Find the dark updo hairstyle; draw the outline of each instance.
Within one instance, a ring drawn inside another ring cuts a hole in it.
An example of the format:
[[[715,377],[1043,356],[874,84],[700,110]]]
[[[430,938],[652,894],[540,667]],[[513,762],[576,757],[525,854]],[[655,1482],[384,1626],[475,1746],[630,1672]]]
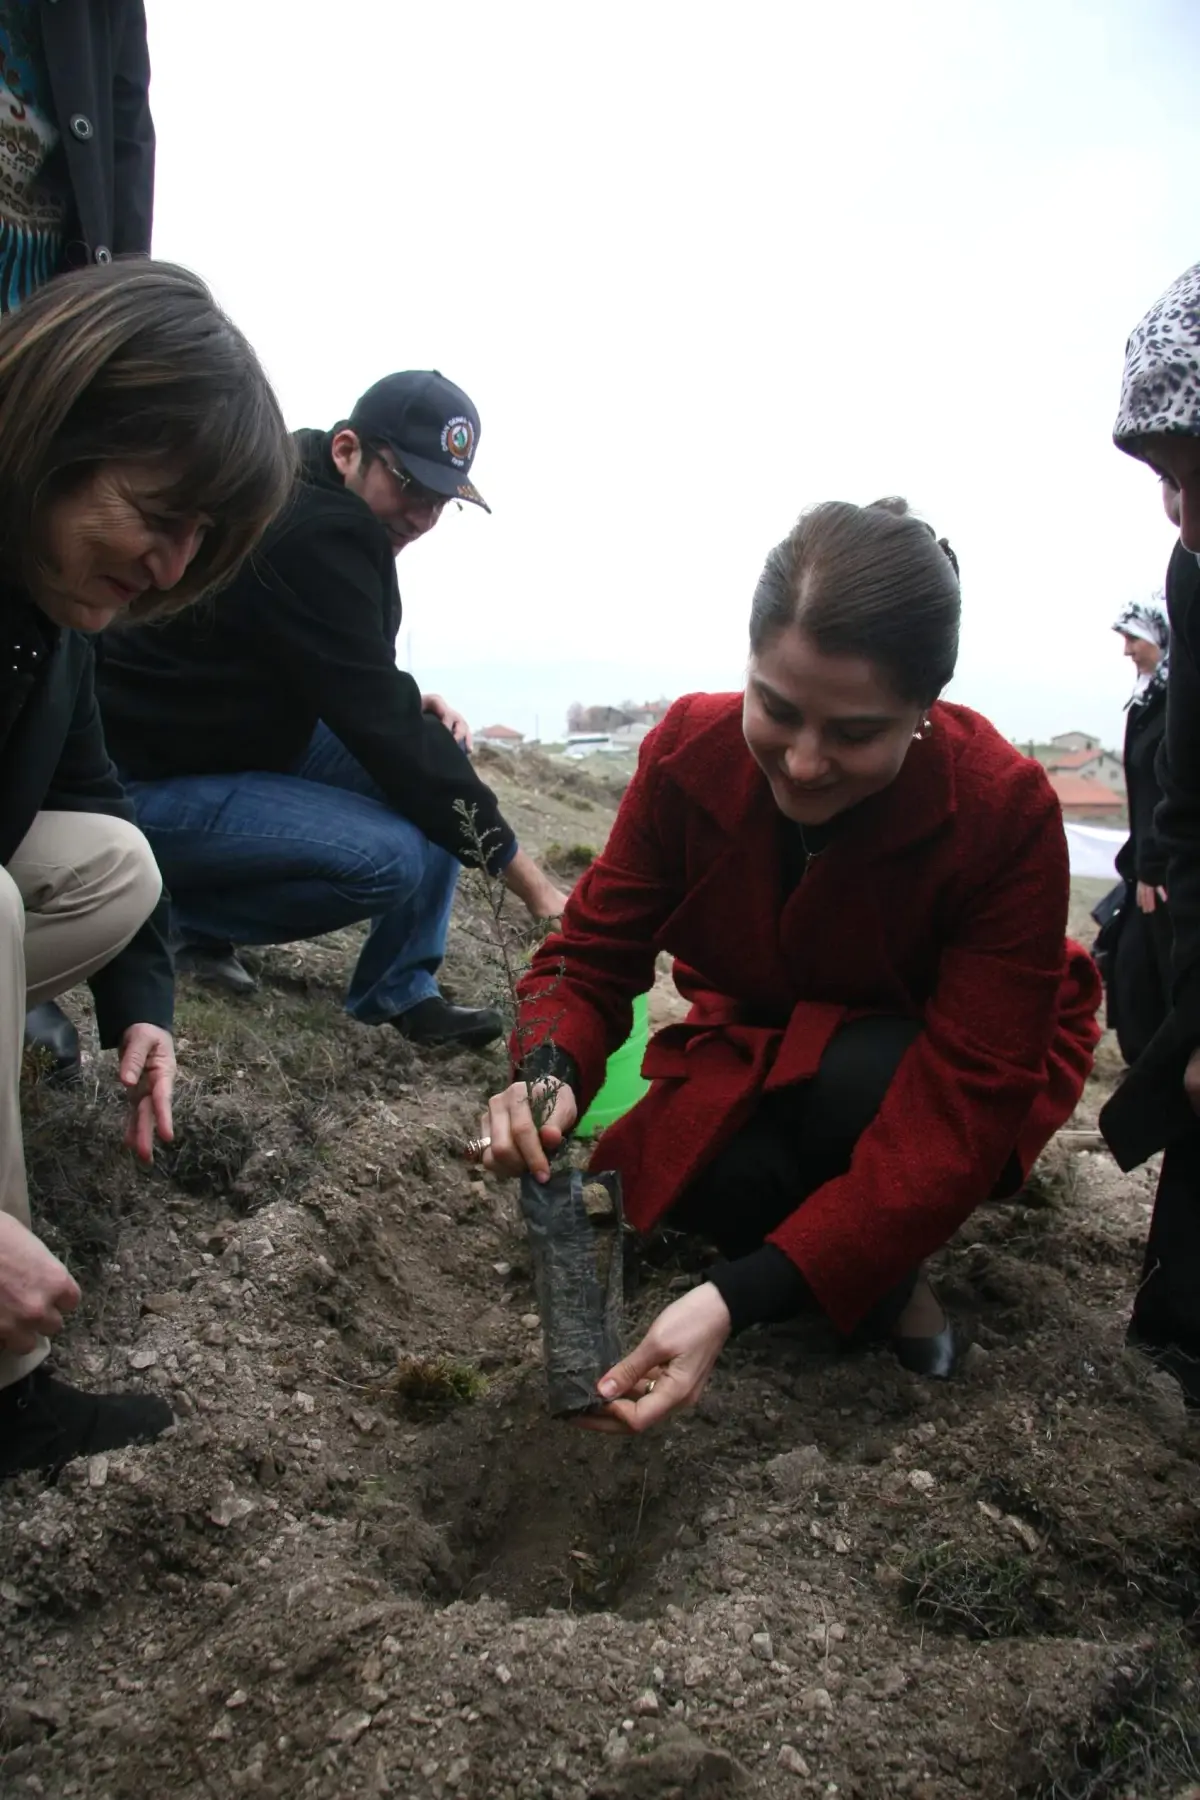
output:
[[[961,603],[957,560],[946,540],[938,540],[929,525],[912,515],[905,500],[892,496],[864,508],[845,502],[823,502],[802,514],[789,536],[770,552],[752,600],[749,645],[758,655],[784,627],[798,626],[824,655],[862,658],[878,666],[899,698],[922,707],[930,706],[952,678],[957,660]]]

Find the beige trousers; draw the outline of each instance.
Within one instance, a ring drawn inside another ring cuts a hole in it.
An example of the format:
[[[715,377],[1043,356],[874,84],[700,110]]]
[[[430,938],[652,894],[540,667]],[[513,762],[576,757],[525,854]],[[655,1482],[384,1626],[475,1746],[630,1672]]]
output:
[[[0,1209],[28,1226],[30,1218],[21,1129],[19,1090],[26,1008],[65,992],[110,961],[131,940],[158,904],[162,881],[147,840],[134,825],[108,815],[73,812],[41,812],[0,877]],[[44,1360],[50,1346],[44,1340],[36,1350],[20,1357],[0,1350],[0,1389],[19,1379]]]

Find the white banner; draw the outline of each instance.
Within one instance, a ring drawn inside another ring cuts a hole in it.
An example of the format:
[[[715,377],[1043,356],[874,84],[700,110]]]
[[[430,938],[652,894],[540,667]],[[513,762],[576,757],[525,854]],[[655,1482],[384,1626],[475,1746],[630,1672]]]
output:
[[[1128,833],[1118,829],[1090,826],[1071,821],[1063,821],[1068,844],[1070,872],[1073,876],[1106,879],[1114,882],[1118,879],[1115,864],[1115,858]]]

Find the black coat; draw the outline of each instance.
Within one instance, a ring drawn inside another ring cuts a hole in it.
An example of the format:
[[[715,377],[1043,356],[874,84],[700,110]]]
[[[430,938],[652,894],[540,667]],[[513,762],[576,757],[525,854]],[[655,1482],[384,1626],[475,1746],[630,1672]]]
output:
[[[66,224],[68,263],[108,262],[114,254],[148,252],[151,244],[155,150],[155,135],[148,102],[150,72],[143,0],[39,0],[44,49],[57,121],[61,132],[73,205]]]
[[[1155,816],[1163,796],[1156,764],[1166,728],[1166,688],[1160,684],[1139,704],[1131,704],[1127,717],[1124,745],[1124,766],[1131,834],[1115,860],[1118,873],[1130,884],[1141,882],[1156,888],[1166,883],[1167,853],[1157,834]]]
[[[228,589],[166,623],[115,630],[105,636],[100,655],[98,687],[109,749],[126,779],[153,781],[180,776],[251,771],[290,772],[302,758],[318,722],[322,720],[382,789],[393,809],[460,860],[471,861],[457,802],[472,808],[494,867],[515,842],[494,798],[442,723],[422,710],[420,689],[412,676],[396,667],[395,646],[401,615],[394,554],[386,531],[363,500],[346,488],[329,453],[329,434],[300,432],[303,479],[290,507]]]
[[[41,810],[107,814],[134,822],[134,815],[107,754],[94,690],[92,645],[86,636],[70,630],[55,630],[48,657],[28,699],[0,748],[0,863],[7,864]],[[117,1044],[128,1025],[141,1022],[172,1028],[173,974],[165,939],[166,900],[122,952],[90,979],[101,1040],[105,1048]]]
[[[1172,1005],[1168,1018],[1101,1114],[1100,1125],[1118,1163],[1130,1169],[1195,1129],[1198,1121],[1183,1090],[1183,1075],[1191,1052],[1200,1045],[1200,562],[1179,543],[1172,557],[1166,578],[1171,641],[1165,732],[1158,767],[1164,797],[1155,819],[1156,837],[1167,858],[1166,879],[1174,938]]]

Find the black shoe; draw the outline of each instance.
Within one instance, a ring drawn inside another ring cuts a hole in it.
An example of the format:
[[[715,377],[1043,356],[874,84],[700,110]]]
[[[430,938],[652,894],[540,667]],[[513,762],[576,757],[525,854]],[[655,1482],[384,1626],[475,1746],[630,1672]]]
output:
[[[934,1335],[921,1337],[897,1336],[892,1338],[892,1346],[902,1367],[913,1373],[934,1379],[947,1379],[954,1374],[959,1359],[960,1347],[952,1321],[947,1317],[943,1329]]]
[[[258,983],[238,958],[231,944],[204,944],[184,942],[177,947],[174,954],[176,972],[190,974],[201,981],[240,996],[256,991]]]
[[[43,1053],[48,1062],[43,1079],[58,1084],[74,1084],[81,1080],[80,1051],[78,1033],[73,1023],[55,1002],[47,1001],[27,1011],[25,1022],[25,1041],[27,1046]]]
[[[482,1049],[503,1036],[504,1024],[500,1013],[495,1008],[470,1008],[453,1005],[439,996],[431,996],[389,1022],[413,1044],[427,1047],[442,1046]]]
[[[0,1480],[31,1471],[55,1472],[72,1459],[154,1440],[175,1422],[167,1402],[147,1393],[88,1394],[53,1378],[43,1365],[18,1382],[0,1390]]]

